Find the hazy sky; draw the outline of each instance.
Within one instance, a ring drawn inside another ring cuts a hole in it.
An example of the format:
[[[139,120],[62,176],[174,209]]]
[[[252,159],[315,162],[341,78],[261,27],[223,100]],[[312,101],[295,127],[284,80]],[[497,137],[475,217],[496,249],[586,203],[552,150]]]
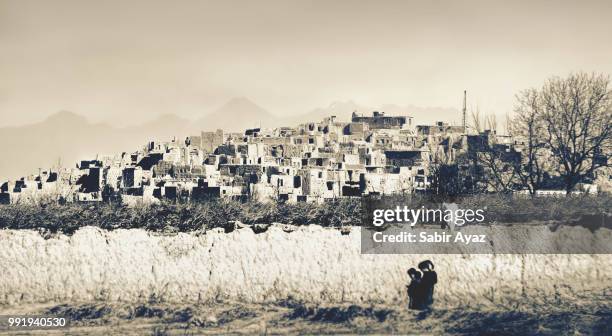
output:
[[[460,107],[462,90],[467,88],[471,104],[486,112],[505,113],[512,109],[514,94],[521,89],[541,84],[548,76],[582,70],[612,73],[612,1],[214,1],[12,1],[0,0],[0,127],[37,121],[58,110],[70,110],[96,121],[113,121],[120,125],[138,122],[140,118],[151,119],[164,112],[192,118],[206,113],[233,97],[245,96],[276,115],[302,113],[338,100],[352,100],[365,105],[397,104],[430,107]]]

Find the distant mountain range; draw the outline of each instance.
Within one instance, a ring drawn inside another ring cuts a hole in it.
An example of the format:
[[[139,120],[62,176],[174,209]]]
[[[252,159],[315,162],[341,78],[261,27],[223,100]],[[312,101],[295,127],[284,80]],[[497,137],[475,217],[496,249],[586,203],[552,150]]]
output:
[[[92,123],[82,116],[71,112],[64,111],[56,113],[40,122],[22,126],[0,128],[0,175],[0,180],[13,179],[37,172],[39,168],[44,170],[55,166],[59,163],[65,167],[71,166],[81,159],[94,158],[97,154],[104,155],[135,151],[147,142],[153,139],[164,141],[170,140],[173,136],[182,137],[198,134],[202,130],[208,131],[220,128],[230,132],[239,132],[256,127],[270,128],[282,126],[295,126],[301,123],[312,121],[319,121],[334,114],[341,121],[349,121],[353,111],[363,114],[368,114],[375,110],[384,111],[391,115],[411,115],[417,124],[427,124],[439,120],[459,120],[460,110],[448,108],[422,108],[411,106],[384,105],[379,108],[358,105],[352,101],[342,102],[335,102],[324,108],[318,108],[300,115],[281,117],[275,116],[246,98],[241,97],[232,99],[216,110],[196,120],[188,120],[172,114],[166,114],[139,125],[120,128],[106,123]]]

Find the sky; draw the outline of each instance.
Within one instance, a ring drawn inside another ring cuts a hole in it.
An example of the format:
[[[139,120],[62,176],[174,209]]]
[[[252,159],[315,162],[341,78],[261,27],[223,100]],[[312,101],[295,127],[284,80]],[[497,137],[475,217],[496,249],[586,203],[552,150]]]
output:
[[[516,92],[540,85],[549,77],[579,71],[612,73],[612,45],[609,34],[612,30],[612,1],[290,1],[92,1],[0,0],[0,127],[35,122],[61,110],[73,111],[94,121],[109,122],[121,126],[137,123],[170,113],[189,118],[202,116],[235,97],[246,97],[276,115],[300,114],[339,101],[351,100],[370,107],[389,104],[461,108],[463,90],[468,90],[468,105],[489,113],[505,114],[512,111]]]

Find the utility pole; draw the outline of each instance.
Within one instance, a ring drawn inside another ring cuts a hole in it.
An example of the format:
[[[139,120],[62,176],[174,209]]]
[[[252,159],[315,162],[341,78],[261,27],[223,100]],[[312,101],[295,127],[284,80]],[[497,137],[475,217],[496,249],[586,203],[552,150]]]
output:
[[[466,117],[467,113],[466,102],[467,91],[465,90],[464,90],[463,109],[462,111],[463,115],[462,125],[463,127],[463,133],[466,134],[467,134],[467,130]]]

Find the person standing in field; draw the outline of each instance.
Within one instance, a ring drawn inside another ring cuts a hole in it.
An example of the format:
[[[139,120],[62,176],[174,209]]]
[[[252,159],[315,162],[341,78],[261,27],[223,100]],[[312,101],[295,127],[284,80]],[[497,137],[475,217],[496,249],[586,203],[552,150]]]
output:
[[[409,299],[408,308],[418,310],[424,309],[425,305],[425,298],[426,298],[423,286],[422,285],[422,280],[421,273],[414,268],[410,268],[407,272],[410,278],[410,282],[407,286],[407,292]]]
[[[424,296],[424,303],[427,307],[433,303],[434,288],[437,283],[437,274],[434,270],[434,265],[430,260],[426,260],[419,263],[418,267],[422,272],[421,286],[423,287]]]

